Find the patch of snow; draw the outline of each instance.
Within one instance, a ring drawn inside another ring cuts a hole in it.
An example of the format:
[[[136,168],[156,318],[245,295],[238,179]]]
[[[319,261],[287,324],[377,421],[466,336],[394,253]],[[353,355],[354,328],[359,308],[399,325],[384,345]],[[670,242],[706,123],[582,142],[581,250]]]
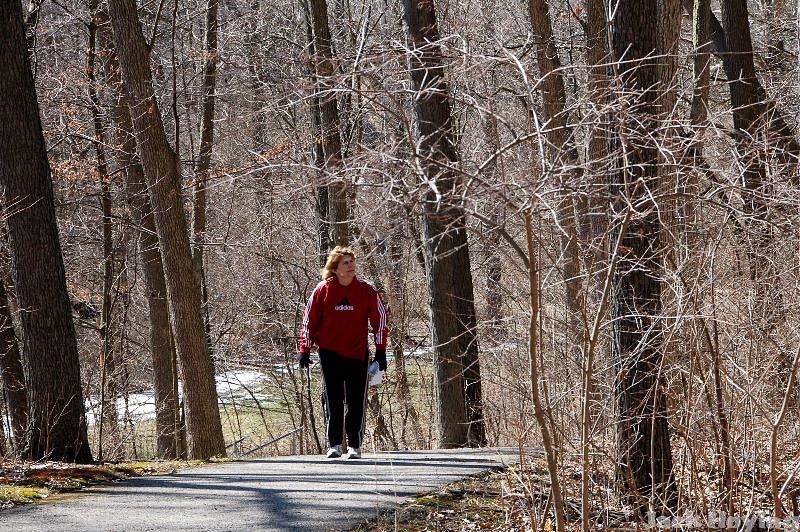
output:
[[[271,400],[271,396],[260,391],[261,385],[269,380],[269,375],[254,370],[234,370],[216,376],[216,388],[220,404],[238,401],[249,401],[254,398],[262,404]],[[128,395],[128,410],[133,422],[140,422],[155,418],[155,395],[153,390],[140,393]],[[88,425],[94,425],[100,414],[99,398],[93,397],[86,400],[86,416]],[[125,413],[125,399],[121,397],[115,402],[121,418]],[[179,381],[178,394],[182,397],[182,387]],[[4,419],[3,429],[6,430]]]

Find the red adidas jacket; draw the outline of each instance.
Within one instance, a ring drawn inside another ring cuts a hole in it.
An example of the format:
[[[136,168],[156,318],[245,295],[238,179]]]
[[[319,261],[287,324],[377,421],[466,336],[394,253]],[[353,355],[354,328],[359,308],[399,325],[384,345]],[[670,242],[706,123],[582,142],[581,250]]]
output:
[[[319,348],[333,351],[344,357],[360,360],[366,359],[368,346],[368,322],[372,327],[376,349],[386,349],[387,317],[386,309],[376,289],[369,283],[356,278],[347,286],[342,286],[335,277],[318,284],[311,295],[306,306],[300,332],[300,352],[309,354],[312,344],[316,344]]]

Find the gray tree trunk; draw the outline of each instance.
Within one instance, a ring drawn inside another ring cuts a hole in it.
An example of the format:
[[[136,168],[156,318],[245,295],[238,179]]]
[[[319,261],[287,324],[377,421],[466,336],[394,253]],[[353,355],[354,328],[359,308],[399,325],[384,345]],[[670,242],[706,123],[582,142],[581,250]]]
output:
[[[164,268],[171,323],[183,378],[189,458],[205,459],[215,456],[225,456],[225,450],[215,383],[214,367],[209,351],[202,319],[201,290],[194,275],[186,221],[183,209],[177,156],[169,145],[153,89],[148,49],[142,34],[134,0],[110,0],[109,5],[120,69],[127,95],[137,143],[137,149],[147,181]]]
[[[658,10],[657,0],[619,3],[613,23],[613,48],[618,64],[622,87],[626,94],[636,93],[637,106],[629,112],[636,115],[622,123],[626,131],[618,145],[628,158],[619,160],[617,170],[611,175],[611,190],[617,197],[615,206],[621,211],[629,201],[638,209],[621,241],[625,253],[619,257],[613,279],[612,291],[613,354],[618,365],[615,386],[617,405],[618,476],[633,504],[642,512],[650,503],[658,515],[675,509],[676,497],[667,415],[667,400],[662,383],[663,339],[660,329],[661,297],[660,275],[662,256],[658,206],[649,199],[648,191],[657,189],[659,176],[657,147],[650,139],[650,132],[654,131],[659,112],[657,107],[662,72],[657,59],[660,55],[658,19],[652,15]],[[611,243],[618,239],[612,234]]]
[[[0,3],[0,90],[0,101],[0,183],[3,206],[6,210],[9,246],[11,251],[13,281],[20,310],[20,338],[28,396],[27,457],[33,460],[58,460],[83,463],[93,461],[88,441],[77,345],[58,232],[51,175],[39,114],[39,110],[26,42],[21,3],[12,1]]]
[[[316,77],[316,93],[319,109],[321,136],[315,141],[321,143],[324,156],[324,166],[327,175],[323,176],[323,182],[327,184],[327,211],[329,227],[329,245],[346,245],[350,244],[348,187],[346,182],[339,175],[342,164],[342,152],[339,113],[336,94],[333,90],[335,86],[334,74],[335,70],[331,36],[328,19],[328,10],[326,0],[309,0],[309,8],[313,37],[310,50],[313,55],[314,70]]]
[[[485,435],[482,412],[480,370],[474,304],[474,294],[465,224],[465,215],[460,200],[463,184],[452,167],[457,162],[448,86],[444,76],[443,60],[438,49],[429,44],[440,40],[433,2],[414,0],[404,0],[404,6],[411,77],[414,91],[418,94],[414,104],[417,126],[419,164],[424,177],[437,187],[425,193],[423,211],[426,269],[431,312],[438,408],[437,420],[440,442],[443,447],[485,444]]]

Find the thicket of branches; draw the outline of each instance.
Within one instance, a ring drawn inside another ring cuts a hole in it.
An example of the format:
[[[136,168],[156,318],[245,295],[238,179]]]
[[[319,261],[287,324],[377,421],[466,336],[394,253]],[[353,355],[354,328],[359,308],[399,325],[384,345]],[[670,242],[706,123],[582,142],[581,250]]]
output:
[[[294,362],[299,315],[328,246],[339,241],[357,247],[360,272],[379,287],[392,309],[390,380],[369,399],[376,448],[419,448],[441,445],[545,445],[550,465],[554,518],[564,527],[564,500],[578,500],[586,530],[619,493],[637,511],[673,515],[686,509],[799,514],[800,501],[796,375],[798,368],[798,143],[796,139],[798,31],[796,6],[776,1],[641,0],[633,3],[481,0],[477,2],[291,1],[263,2],[174,0],[137,5],[152,69],[155,103],[142,112],[160,112],[169,144],[177,156],[185,216],[206,221],[190,228],[209,348],[217,374],[253,366],[270,374],[300,435],[301,450],[315,452],[311,415],[322,415]],[[108,403],[93,433],[94,450],[109,457],[187,452],[180,426],[147,452],[133,446],[135,427],[108,399],[153,388],[152,289],[145,281],[144,236],[153,233],[138,214],[128,171],[133,153],[118,134],[119,77],[113,75],[109,19],[103,3],[61,0],[31,4],[27,20],[28,44],[52,173],[67,284],[76,316],[84,397]],[[560,492],[561,481],[577,469],[582,479],[581,493]],[[11,418],[13,381],[5,379],[6,417]],[[319,8],[325,8],[330,41],[320,37]],[[218,27],[213,48],[208,41],[210,7]],[[460,404],[457,424],[446,426],[452,404]],[[458,304],[471,292],[474,316]],[[202,116],[214,94],[213,121]],[[456,374],[446,372],[447,360],[457,363]],[[452,382],[459,397],[447,403]],[[212,143],[202,133],[212,123]],[[259,443],[280,435],[260,434]]]

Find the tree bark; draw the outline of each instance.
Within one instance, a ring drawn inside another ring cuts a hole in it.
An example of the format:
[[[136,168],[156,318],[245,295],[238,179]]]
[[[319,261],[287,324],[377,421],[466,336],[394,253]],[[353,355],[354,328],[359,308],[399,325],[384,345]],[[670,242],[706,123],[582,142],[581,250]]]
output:
[[[431,44],[440,40],[434,3],[423,0],[404,0],[404,6],[412,86],[417,95],[413,105],[417,120],[418,162],[425,179],[436,186],[424,194],[423,223],[425,242],[425,258],[432,323],[432,335],[438,404],[437,420],[440,442],[443,447],[485,444],[485,436],[482,413],[480,372],[474,304],[474,295],[465,225],[465,215],[460,200],[464,185],[453,167],[457,161],[448,90],[441,53]]]
[[[324,266],[328,253],[331,248],[331,237],[329,229],[329,205],[328,196],[329,188],[324,178],[325,154],[323,147],[322,120],[319,96],[316,89],[310,97],[310,114],[312,135],[314,140],[311,149],[312,164],[316,169],[315,178],[313,184],[315,192],[315,208],[317,216],[318,246],[319,265]],[[318,81],[315,64],[316,51],[310,9],[307,1],[302,3],[306,21],[306,34],[308,42],[308,67],[313,87],[318,87]]]
[[[329,228],[329,240],[331,245],[348,245],[350,241],[348,187],[346,182],[338,175],[342,165],[342,152],[339,113],[334,80],[335,69],[330,30],[328,20],[328,10],[326,0],[309,0],[309,11],[313,35],[310,50],[312,54],[316,79],[316,94],[319,104],[319,110],[321,134],[320,140],[324,155],[324,167],[327,173],[323,180],[327,185],[327,209]]]
[[[4,73],[0,78],[0,176],[3,206],[6,210],[9,246],[11,251],[13,280],[20,309],[20,341],[24,355],[23,363],[28,391],[28,408],[27,457],[33,460],[48,459],[86,463],[92,460],[88,440],[77,346],[55,213],[53,188],[24,31],[22,9],[18,1],[0,3],[0,67]]]
[[[694,51],[692,61],[694,84],[690,115],[692,126],[699,130],[704,127],[708,111],[708,98],[710,87],[710,57],[712,48],[710,28],[711,6],[710,0],[695,0],[692,15],[692,41]],[[694,136],[700,136],[703,131],[696,131]]]
[[[155,224],[143,169],[136,153],[136,144],[129,110],[121,84],[118,59],[114,48],[108,13],[101,9],[100,31],[98,37],[101,43],[100,48],[108,54],[105,64],[106,83],[111,87],[114,98],[111,114],[115,127],[115,139],[118,146],[117,154],[119,165],[125,172],[126,199],[130,207],[134,226],[139,228],[137,241],[142,262],[150,324],[150,345],[156,415],[156,454],[158,458],[169,459],[179,458],[178,442],[182,434],[175,377],[173,370],[174,347],[171,339],[166,284]]]
[[[103,17],[99,12],[99,2],[92,0],[88,5],[90,12],[88,56],[87,61],[87,75],[89,82],[89,94],[92,105],[95,150],[97,159],[97,174],[101,185],[100,206],[102,217],[103,257],[103,272],[102,303],[99,328],[100,338],[101,405],[100,428],[98,435],[98,460],[104,461],[104,440],[109,439],[113,442],[118,442],[118,414],[116,406],[117,393],[115,367],[115,353],[113,348],[112,313],[112,292],[114,288],[114,262],[112,204],[110,184],[111,179],[108,173],[105,149],[105,127],[102,120],[99,97],[97,91],[96,60],[104,55],[102,50],[98,55],[97,37]],[[110,456],[113,461],[120,456]]]
[[[621,152],[617,170],[611,176],[611,192],[617,196],[616,205],[621,212],[630,201],[638,211],[621,237],[621,246],[625,251],[615,267],[612,291],[613,354],[618,365],[615,386],[617,401],[618,476],[633,504],[642,512],[650,502],[658,515],[675,508],[676,499],[667,416],[667,402],[662,383],[663,338],[660,332],[661,290],[659,278],[662,258],[659,239],[661,229],[658,216],[658,205],[653,202],[648,192],[658,188],[658,149],[650,139],[650,132],[654,131],[657,119],[661,70],[655,58],[660,57],[657,12],[657,0],[620,3],[613,21],[613,49],[617,59],[621,85],[626,95],[635,94],[634,107],[625,111],[634,116],[617,126],[623,129],[619,144]],[[614,231],[618,234],[623,229],[618,225]],[[616,235],[612,235],[611,242],[616,242]]]
[[[202,318],[200,289],[193,271],[190,247],[180,188],[180,177],[177,156],[168,144],[157,102],[154,95],[148,51],[133,0],[110,0],[109,5],[120,69],[127,94],[137,145],[137,149],[147,181],[165,273],[171,323],[183,378],[188,436],[189,458],[202,459],[225,455],[225,450],[215,384],[213,363],[209,352]]]
[[[214,143],[214,126],[216,95],[216,86],[218,54],[218,0],[208,0],[206,11],[205,50],[205,62],[203,81],[203,112],[201,122],[201,135],[194,187],[192,228],[193,238],[192,259],[194,272],[201,290],[203,317],[207,340],[211,349],[211,336],[207,289],[204,265],[204,249],[206,241],[207,219],[207,186],[210,175],[211,159]]]

